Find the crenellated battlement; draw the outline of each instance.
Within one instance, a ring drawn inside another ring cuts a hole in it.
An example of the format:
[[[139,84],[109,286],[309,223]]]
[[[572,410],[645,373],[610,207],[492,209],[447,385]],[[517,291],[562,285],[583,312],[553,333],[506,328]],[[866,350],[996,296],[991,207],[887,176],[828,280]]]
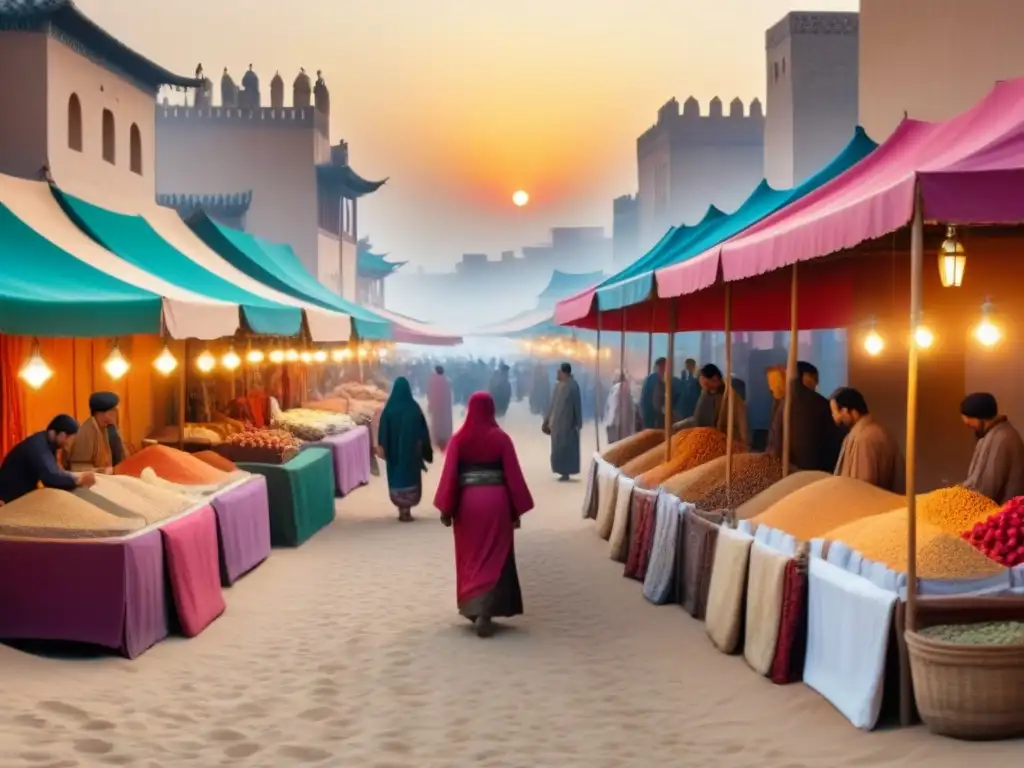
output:
[[[702,137],[720,144],[734,142],[747,143],[751,140],[761,140],[765,116],[761,101],[755,97],[750,103],[748,108],[740,98],[735,98],[729,103],[728,114],[724,109],[722,100],[716,96],[708,103],[707,112],[703,113],[699,101],[691,95],[681,107],[676,98],[671,99],[658,110],[656,123],[644,132],[638,139],[638,150],[642,153],[665,137],[678,138],[688,141],[701,141]]]
[[[201,108],[160,104],[156,107],[157,122],[166,124],[227,125],[234,127],[242,126],[265,127],[272,125],[277,128],[314,129],[326,132],[329,126],[329,118],[314,107],[297,108],[293,107],[278,108],[270,107],[249,108],[229,107],[215,107]]]

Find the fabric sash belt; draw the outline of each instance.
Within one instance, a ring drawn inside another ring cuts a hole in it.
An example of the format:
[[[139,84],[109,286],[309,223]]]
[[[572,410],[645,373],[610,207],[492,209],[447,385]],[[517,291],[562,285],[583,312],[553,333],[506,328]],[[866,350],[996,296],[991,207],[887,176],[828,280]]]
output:
[[[459,487],[504,485],[504,475],[502,470],[498,469],[469,469],[461,472],[459,476]]]

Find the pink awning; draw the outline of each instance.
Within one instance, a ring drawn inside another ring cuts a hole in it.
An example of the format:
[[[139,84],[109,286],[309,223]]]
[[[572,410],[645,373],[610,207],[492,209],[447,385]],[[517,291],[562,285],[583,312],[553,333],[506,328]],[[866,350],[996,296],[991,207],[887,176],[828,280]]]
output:
[[[567,325],[588,316],[593,304],[596,291],[596,287],[591,287],[557,303],[554,312],[554,322],[558,325]]]
[[[913,215],[915,189],[919,182],[925,220],[957,224],[1012,224],[1024,222],[1024,78],[1001,82],[971,110],[940,124],[905,119],[890,138],[863,161],[825,185],[699,257],[657,272],[658,296],[678,296],[704,289],[715,282],[719,261],[725,281],[735,281],[850,248],[901,229],[909,223]]]

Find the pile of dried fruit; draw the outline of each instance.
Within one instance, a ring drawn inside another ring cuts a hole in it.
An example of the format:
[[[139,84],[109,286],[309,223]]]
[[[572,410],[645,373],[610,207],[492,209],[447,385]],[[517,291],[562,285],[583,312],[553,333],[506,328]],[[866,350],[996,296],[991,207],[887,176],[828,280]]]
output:
[[[970,544],[932,524],[919,520],[916,535],[917,570],[919,577],[927,579],[970,579],[987,577],[1006,571],[1003,567],[974,549]],[[865,557],[899,572],[907,572],[907,540],[908,520],[907,509],[904,508],[858,520],[826,532],[823,538],[842,542]]]
[[[231,435],[225,442],[230,445],[234,445],[246,448],[258,448],[283,455],[297,451],[301,444],[300,440],[291,433],[282,429],[253,429],[245,432]]]
[[[704,464],[714,459],[724,456],[726,451],[726,435],[714,428],[701,427],[684,430],[673,436],[671,458],[637,476],[637,484],[646,488],[655,488],[676,475]],[[734,444],[734,452],[738,453],[739,444]]]
[[[1013,621],[993,621],[958,625],[937,625],[920,630],[919,634],[932,640],[963,645],[1013,645],[1024,644],[1024,623]]]
[[[692,470],[674,476],[662,485],[663,490],[676,496],[683,501],[692,503],[701,509],[711,510],[735,507],[747,501],[781,479],[782,469],[780,460],[773,455],[762,453],[742,453],[732,456],[732,474],[730,491],[727,495],[726,472],[726,457],[722,456]]]
[[[1013,567],[1024,562],[1024,498],[1019,497],[1009,501],[1001,510],[988,516],[984,521],[979,521],[961,534],[963,538],[984,554],[999,563],[1008,567]]]

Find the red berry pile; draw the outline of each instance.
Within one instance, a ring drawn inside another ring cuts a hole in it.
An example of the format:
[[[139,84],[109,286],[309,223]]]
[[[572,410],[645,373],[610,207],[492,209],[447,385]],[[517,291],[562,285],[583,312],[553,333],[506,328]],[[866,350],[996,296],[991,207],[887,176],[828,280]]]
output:
[[[972,529],[964,532],[960,535],[988,557],[1007,567],[1013,567],[1024,562],[1024,497],[1018,497],[1011,500],[998,512],[988,517],[986,521],[975,524]]]

